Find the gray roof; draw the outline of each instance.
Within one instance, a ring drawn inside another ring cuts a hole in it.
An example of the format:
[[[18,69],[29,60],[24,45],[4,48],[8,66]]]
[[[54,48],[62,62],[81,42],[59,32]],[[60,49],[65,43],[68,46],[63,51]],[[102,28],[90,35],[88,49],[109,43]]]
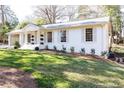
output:
[[[75,27],[85,25],[91,25],[95,24],[93,25],[97,24],[101,24],[108,23],[110,18],[108,17],[104,17],[102,18],[88,19],[87,20],[77,21],[72,22],[60,23],[54,24],[42,25],[42,27],[44,27],[46,29],[57,29],[69,27]]]
[[[110,20],[110,18],[108,17],[105,17],[101,18],[90,19],[79,21],[68,22],[62,23],[50,24],[39,26],[36,25],[31,23],[27,25],[22,29],[18,30],[14,30],[8,33],[14,33],[28,31],[36,31],[42,29],[48,30],[51,29],[51,30],[54,29],[59,29],[71,27],[76,27],[80,26],[91,25],[104,24],[109,22]]]

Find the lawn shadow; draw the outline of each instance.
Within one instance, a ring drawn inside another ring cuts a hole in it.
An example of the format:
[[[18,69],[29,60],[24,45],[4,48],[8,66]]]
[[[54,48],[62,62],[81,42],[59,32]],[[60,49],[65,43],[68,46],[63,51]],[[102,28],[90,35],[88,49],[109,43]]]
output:
[[[116,65],[114,65],[108,62],[106,62],[102,60],[86,59],[80,58],[73,56],[65,55],[49,54],[40,52],[30,51],[24,51],[18,50],[20,51],[11,50],[9,51],[7,50],[8,55],[0,59],[0,66],[6,66],[18,68],[22,69],[25,71],[32,73],[32,74],[35,78],[37,81],[38,87],[52,88],[55,87],[95,87],[124,87],[124,85],[118,81],[114,80],[111,80],[111,78],[120,79],[124,80],[124,72],[123,68]],[[109,80],[107,83],[111,83],[110,86],[105,84],[104,80],[101,80],[102,77],[103,77]],[[97,78],[100,76],[101,78]],[[34,55],[31,54],[36,54]]]

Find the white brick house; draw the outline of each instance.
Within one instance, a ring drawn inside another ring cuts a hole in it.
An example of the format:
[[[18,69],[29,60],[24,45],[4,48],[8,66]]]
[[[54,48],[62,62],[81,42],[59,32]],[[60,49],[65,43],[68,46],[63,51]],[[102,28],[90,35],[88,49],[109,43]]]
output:
[[[95,53],[98,55],[100,55],[102,51],[108,51],[109,45],[109,35],[108,33],[110,28],[109,23],[110,25],[109,18],[110,17],[103,17],[105,18],[100,18],[84,20],[71,22],[61,23],[44,25],[40,26],[37,26],[33,24],[29,24],[22,29],[12,31],[8,33],[8,35],[9,47],[13,47],[16,40],[17,41],[20,43],[21,47],[21,49],[30,49],[34,50],[36,48],[34,47],[39,47],[40,49],[44,49],[46,46],[47,44],[48,48],[53,49],[54,46],[56,46],[58,50],[61,50],[63,46],[66,47],[66,51],[69,52],[70,52],[70,47],[74,47],[75,48],[75,52],[79,53],[81,50],[81,48],[85,48],[86,53],[91,53],[91,49],[95,49]]]

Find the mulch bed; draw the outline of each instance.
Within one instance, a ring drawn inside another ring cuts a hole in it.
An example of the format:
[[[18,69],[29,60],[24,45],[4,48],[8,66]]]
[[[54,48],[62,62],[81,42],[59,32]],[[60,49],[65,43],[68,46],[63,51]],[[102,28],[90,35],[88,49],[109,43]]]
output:
[[[36,83],[32,76],[30,76],[32,75],[28,73],[14,68],[4,67],[0,67],[0,88],[35,88],[36,87]]]

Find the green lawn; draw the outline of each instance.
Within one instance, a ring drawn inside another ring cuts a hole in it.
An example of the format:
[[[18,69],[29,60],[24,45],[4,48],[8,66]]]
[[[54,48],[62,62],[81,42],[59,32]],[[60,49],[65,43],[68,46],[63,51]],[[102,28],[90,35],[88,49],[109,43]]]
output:
[[[40,87],[83,87],[124,87],[124,67],[122,67],[116,64],[111,62],[107,62],[96,60],[92,58],[84,57],[82,58],[78,57],[53,54],[45,52],[37,52],[25,50],[0,50],[0,66],[9,67],[13,67],[17,68],[22,69],[31,73],[32,73],[32,75],[36,80],[39,88]]]

